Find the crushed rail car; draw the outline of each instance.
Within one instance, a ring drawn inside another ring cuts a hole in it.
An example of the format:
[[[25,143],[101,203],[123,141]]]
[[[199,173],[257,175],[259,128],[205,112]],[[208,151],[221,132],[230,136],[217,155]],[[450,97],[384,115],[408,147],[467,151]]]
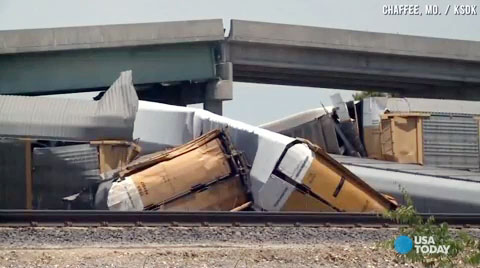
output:
[[[99,101],[35,97],[0,95],[0,137],[30,138],[44,140],[77,141],[108,140],[132,140],[133,127],[138,107],[138,98],[132,82],[132,71],[124,71],[105,93]]]
[[[396,207],[395,203],[386,198],[341,165],[316,146],[202,110],[141,101],[137,112],[138,100],[132,82],[131,72],[124,72],[99,101],[45,100],[41,97],[24,99],[28,105],[39,103],[36,108],[43,116],[60,111],[65,116],[52,115],[51,129],[43,126],[44,121],[32,120],[23,122],[26,115],[21,113],[17,114],[3,102],[2,110],[13,111],[14,116],[2,117],[9,127],[0,134],[7,138],[19,140],[24,137],[34,141],[35,145],[24,150],[23,158],[25,174],[26,208],[61,209],[61,203],[70,209],[151,210],[242,210],[249,206],[256,210],[279,211],[330,211],[353,212],[382,212]],[[140,149],[144,150],[144,155],[134,160]],[[140,140],[140,147],[131,142],[134,138]],[[117,141],[105,141],[120,137],[125,139]],[[49,110],[48,103],[59,109]],[[75,184],[68,181],[73,178],[77,178]],[[87,109],[80,109],[80,105],[87,105]],[[53,189],[55,194],[48,194]]]
[[[403,188],[413,200],[416,210],[423,213],[478,213],[480,210],[480,200],[477,195],[480,191],[480,173],[449,168],[443,168],[428,166],[424,166],[413,164],[403,164],[395,162],[363,158],[358,158],[332,154],[331,156],[339,162],[346,168],[360,177],[370,185],[380,192],[393,196],[399,204],[404,204]]]
[[[479,129],[480,103],[472,101],[445,100],[414,98],[401,98],[371,97],[363,100],[363,122],[364,140],[369,158],[391,160],[402,163],[416,163],[431,166],[469,170],[480,170],[480,156]]]
[[[75,194],[90,186],[92,182],[101,180],[100,174],[127,164],[137,156],[140,149],[132,140],[133,127],[138,105],[138,99],[132,81],[131,71],[126,71],[116,80],[99,101],[93,101],[62,99],[55,99],[43,97],[0,96],[0,188],[0,208],[55,209],[66,209],[75,199],[83,197]]]
[[[26,140],[9,138],[1,140],[0,145],[0,195],[0,207],[4,209],[10,208],[43,209],[67,209],[76,198],[83,198],[75,194],[85,189],[90,193],[84,203],[93,202],[92,196],[96,190],[91,186],[102,180],[101,174],[126,165],[132,161],[140,152],[139,146],[130,141],[118,141],[112,140],[85,142],[52,142],[40,140]],[[89,208],[89,206],[84,206],[80,208]]]
[[[342,154],[345,150],[340,144],[337,137],[335,126],[335,122],[327,115],[328,110],[331,110],[331,106],[326,108],[318,108],[309,110],[295,114],[270,122],[258,126],[264,129],[281,134],[294,138],[298,137],[306,139],[319,146],[329,153],[338,154]]]
[[[308,211],[367,212],[381,212],[389,209],[393,209],[397,206],[374,189],[331,157],[322,149],[306,140],[296,140],[287,145],[278,161],[272,174],[263,188],[261,194],[263,201],[260,205],[270,211],[276,211],[280,210],[287,211],[291,210]],[[313,206],[313,199],[318,203],[322,203],[324,207],[319,205]],[[307,195],[312,200],[306,202]],[[295,194],[301,192],[303,195]]]
[[[214,130],[181,146],[162,152],[150,154],[139,158],[111,175],[120,177],[113,182],[108,190],[107,205],[110,210],[138,211],[143,210],[170,210],[185,211],[208,210],[212,211],[219,210],[232,210],[245,204],[250,201],[248,174],[249,170],[246,161],[241,153],[234,149],[226,133],[220,130]]]
[[[297,144],[295,139],[211,113],[204,110],[149,102],[140,101],[139,110],[135,124],[134,137],[140,139],[140,144],[145,151],[164,149],[183,144],[212,130],[219,128],[226,128],[236,149],[243,152],[247,160],[252,166],[250,173],[250,188],[253,199],[253,208],[257,210],[280,211],[290,210],[319,211],[381,212],[394,208],[395,204],[374,190],[360,179],[329,157],[326,153],[316,152],[304,144]],[[167,134],[164,130],[164,126],[170,126]]]
[[[297,137],[307,139],[320,147],[329,153],[363,157],[367,155],[361,139],[361,122],[359,114],[360,106],[360,102],[349,101],[344,103],[342,99],[338,94],[332,95],[332,101],[335,105],[333,106],[313,109],[302,112],[260,125],[259,127],[288,136],[293,138]]]

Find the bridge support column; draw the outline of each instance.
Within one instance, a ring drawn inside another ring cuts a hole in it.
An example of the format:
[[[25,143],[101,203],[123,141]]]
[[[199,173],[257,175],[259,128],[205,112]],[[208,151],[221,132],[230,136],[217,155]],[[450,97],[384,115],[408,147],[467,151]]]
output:
[[[223,114],[223,105],[222,100],[206,100],[204,103],[204,109],[216,114],[221,115]]]
[[[232,63],[228,62],[217,64],[217,68],[218,76],[222,79],[209,82],[206,88],[204,104],[204,109],[220,115],[222,115],[223,111],[223,101],[233,99],[233,82],[232,80],[233,76],[232,67]]]

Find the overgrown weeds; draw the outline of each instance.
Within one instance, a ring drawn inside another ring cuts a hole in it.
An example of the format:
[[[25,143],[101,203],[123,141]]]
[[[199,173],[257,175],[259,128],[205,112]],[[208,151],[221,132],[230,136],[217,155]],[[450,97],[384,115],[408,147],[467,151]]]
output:
[[[401,189],[406,205],[401,206],[394,211],[389,211],[384,213],[383,217],[390,219],[405,226],[399,229],[399,235],[405,235],[414,240],[414,237],[433,237],[436,245],[441,245],[450,246],[447,254],[441,253],[423,254],[414,248],[406,254],[395,254],[400,262],[406,262],[421,263],[427,267],[456,267],[470,265],[476,266],[480,265],[480,241],[464,231],[451,231],[447,223],[437,224],[433,216],[425,220],[415,209],[412,199],[402,187]],[[394,249],[395,238],[382,242],[381,246],[391,249]]]

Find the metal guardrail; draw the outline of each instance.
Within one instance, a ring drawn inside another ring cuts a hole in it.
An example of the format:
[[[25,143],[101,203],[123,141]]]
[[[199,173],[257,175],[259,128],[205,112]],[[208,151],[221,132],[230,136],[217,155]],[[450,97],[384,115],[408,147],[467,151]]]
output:
[[[375,228],[398,227],[399,224],[375,214],[361,213],[327,213],[293,212],[258,212],[252,211],[230,212],[154,212],[150,211],[132,212],[105,211],[39,210],[0,210],[0,227],[40,227],[44,226],[63,227],[77,226],[82,227],[101,227],[116,226],[120,227],[165,226],[169,227],[184,226],[231,226],[235,227],[248,226],[285,226],[298,227],[302,226],[323,227],[371,227]],[[425,219],[433,215],[438,223],[446,222],[451,225],[463,228],[480,227],[480,214],[421,214]]]

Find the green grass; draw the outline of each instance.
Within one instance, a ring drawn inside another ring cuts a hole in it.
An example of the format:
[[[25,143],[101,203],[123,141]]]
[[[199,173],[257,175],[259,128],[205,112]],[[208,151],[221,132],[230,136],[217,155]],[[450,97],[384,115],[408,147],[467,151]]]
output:
[[[450,230],[447,223],[437,223],[433,216],[425,220],[417,213],[412,200],[405,190],[401,188],[406,204],[393,211],[389,211],[384,213],[383,217],[394,221],[405,226],[399,229],[399,235],[406,235],[413,239],[414,236],[433,236],[436,245],[449,245],[450,247],[448,254],[439,253],[433,254],[427,254],[417,253],[415,249],[406,254],[399,254],[395,253],[400,262],[405,263],[409,262],[416,263],[421,263],[427,267],[459,267],[469,265],[476,266],[480,265],[480,242],[466,232]],[[394,245],[395,237],[382,243],[381,246],[390,249],[394,249]]]

